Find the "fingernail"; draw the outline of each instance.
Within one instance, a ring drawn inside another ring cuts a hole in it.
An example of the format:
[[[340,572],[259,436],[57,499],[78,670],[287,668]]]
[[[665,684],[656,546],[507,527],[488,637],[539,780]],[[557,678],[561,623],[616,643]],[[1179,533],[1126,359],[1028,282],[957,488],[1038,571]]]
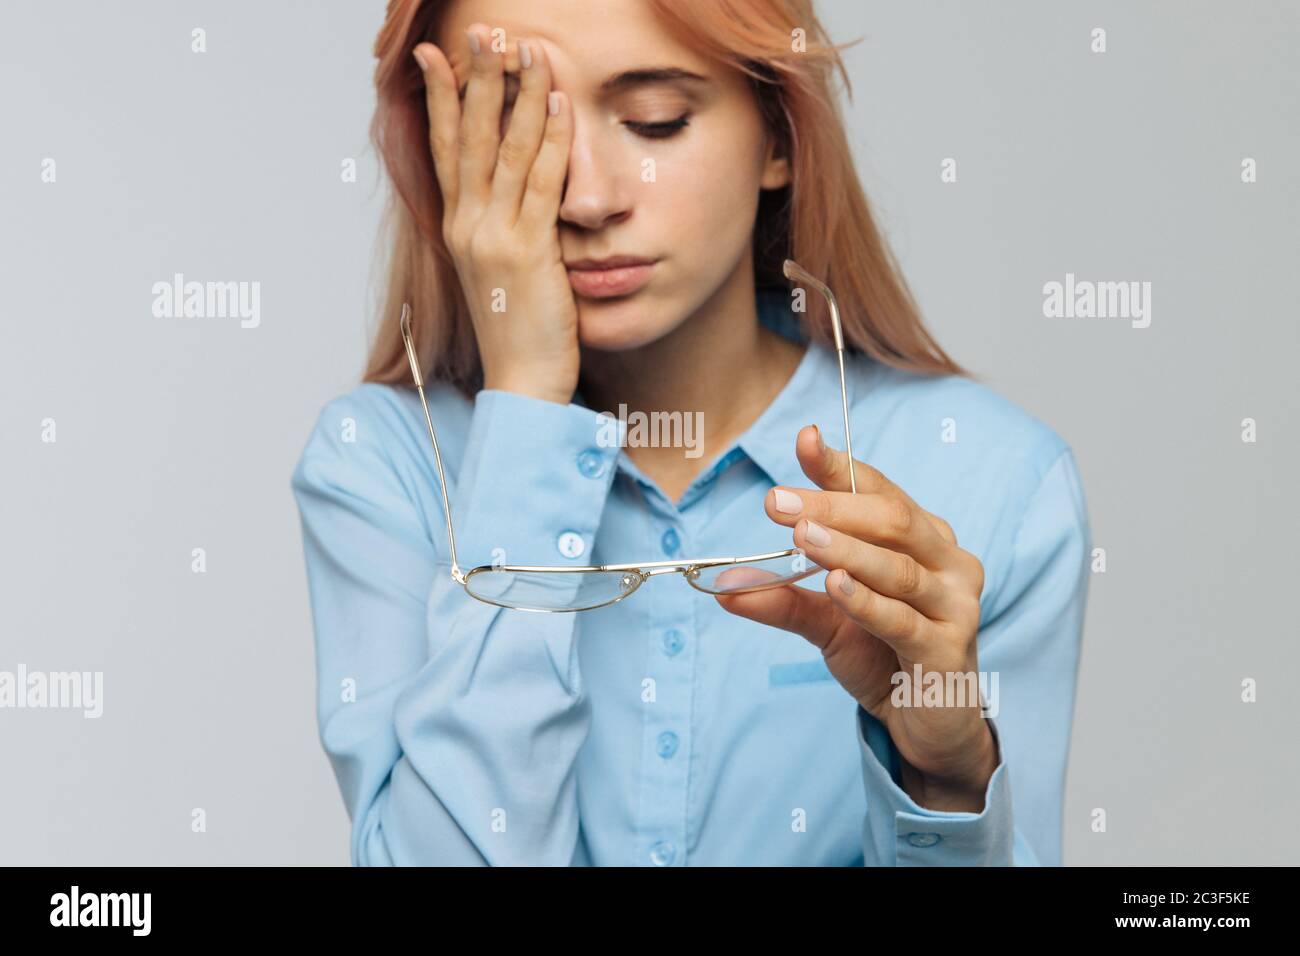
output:
[[[831,536],[827,529],[811,520],[805,519],[804,537],[806,541],[815,547],[822,548],[829,546],[831,543]]]
[[[480,40],[476,33],[475,33],[467,29],[466,33],[471,53],[476,55],[480,53]]]
[[[527,43],[521,42],[519,45],[519,55],[522,68],[528,69],[532,64],[532,56],[531,51]]]
[[[777,487],[774,491],[775,506],[778,512],[789,514],[798,514],[802,508],[802,500],[797,494]]]
[[[853,581],[846,571],[840,570],[841,577],[838,589],[846,595],[850,595],[855,591],[855,586]]]
[[[826,446],[819,427],[814,424],[819,451],[826,452]]]
[[[559,93],[555,91],[551,91],[548,95],[548,113],[553,116],[558,115],[560,111],[560,100]]]
[[[427,72],[428,67],[425,59],[421,52],[417,49],[413,50],[413,56],[422,71]]]

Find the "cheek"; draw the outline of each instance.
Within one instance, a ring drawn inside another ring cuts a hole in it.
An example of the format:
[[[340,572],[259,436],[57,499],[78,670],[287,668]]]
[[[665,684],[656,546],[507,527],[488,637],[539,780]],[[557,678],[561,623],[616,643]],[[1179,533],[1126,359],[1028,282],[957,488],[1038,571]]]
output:
[[[731,257],[749,242],[758,202],[761,173],[761,159],[758,144],[737,149],[735,141],[720,133],[713,135],[696,135],[655,157],[655,182],[639,182],[639,205],[653,213],[653,218],[666,233],[678,254],[689,252],[689,258],[716,260],[720,257]],[[745,155],[754,155],[754,160],[748,163],[738,160]]]

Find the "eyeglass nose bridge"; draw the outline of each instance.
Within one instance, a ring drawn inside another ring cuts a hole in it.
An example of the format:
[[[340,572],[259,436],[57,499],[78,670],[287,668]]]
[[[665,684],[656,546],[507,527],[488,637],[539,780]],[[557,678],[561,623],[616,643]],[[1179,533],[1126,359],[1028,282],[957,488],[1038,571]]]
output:
[[[678,573],[685,572],[694,567],[696,565],[685,563],[661,567],[657,567],[647,570],[642,570],[638,572],[642,575],[643,580],[655,575],[667,573]]]

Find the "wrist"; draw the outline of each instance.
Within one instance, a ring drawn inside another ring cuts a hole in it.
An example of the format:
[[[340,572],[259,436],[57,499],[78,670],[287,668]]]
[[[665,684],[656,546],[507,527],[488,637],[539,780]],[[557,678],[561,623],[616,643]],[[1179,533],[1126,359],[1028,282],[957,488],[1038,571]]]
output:
[[[983,722],[984,732],[971,752],[969,765],[952,774],[927,773],[917,769],[900,755],[900,785],[918,805],[936,811],[979,813],[983,811],[988,784],[999,763],[999,748],[987,724]]]
[[[573,393],[572,388],[567,392],[552,385],[524,379],[485,377],[483,387],[487,389],[505,391],[562,405],[571,404]]]

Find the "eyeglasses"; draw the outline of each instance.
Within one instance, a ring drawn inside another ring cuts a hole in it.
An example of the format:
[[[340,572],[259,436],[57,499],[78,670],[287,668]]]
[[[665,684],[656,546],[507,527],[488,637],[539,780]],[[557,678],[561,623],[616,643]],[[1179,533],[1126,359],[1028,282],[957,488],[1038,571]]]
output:
[[[735,594],[780,587],[802,580],[823,570],[810,562],[800,548],[739,557],[707,558],[576,567],[572,566],[481,565],[463,573],[458,563],[447,488],[437,438],[423,387],[423,377],[412,337],[409,304],[403,304],[400,324],[406,352],[433,446],[447,525],[452,577],[475,600],[509,609],[549,613],[585,611],[611,605],[633,594],[649,577],[670,572],[681,573],[692,587],[707,594]],[[783,270],[787,278],[806,284],[825,297],[829,305],[838,360],[847,454],[852,458],[851,438],[845,377],[843,337],[836,300],[828,287],[791,260],[785,260]],[[856,494],[856,482],[850,470],[851,489]]]

